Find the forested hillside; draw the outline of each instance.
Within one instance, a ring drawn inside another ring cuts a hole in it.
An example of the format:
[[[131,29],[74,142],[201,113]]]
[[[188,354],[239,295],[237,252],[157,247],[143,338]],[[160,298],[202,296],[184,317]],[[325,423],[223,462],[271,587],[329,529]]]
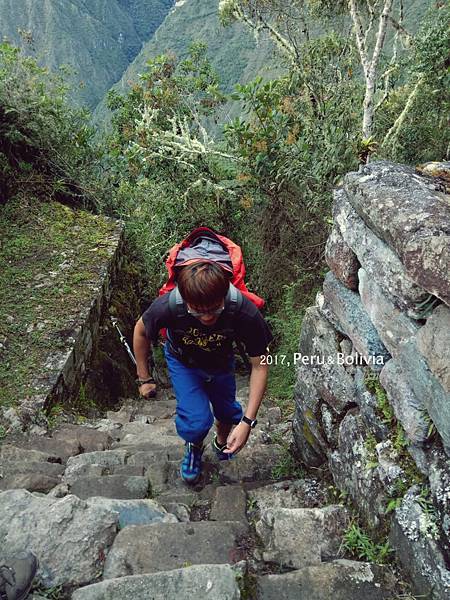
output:
[[[218,9],[219,0],[188,0],[178,3],[176,7],[166,18],[154,35],[143,47],[141,51],[127,69],[114,89],[122,92],[128,89],[131,83],[138,80],[139,74],[142,73],[148,60],[164,53],[173,53],[179,60],[187,57],[189,45],[196,40],[206,44],[208,58],[219,76],[222,88],[230,93],[236,83],[244,83],[259,74],[266,77],[281,71],[280,57],[274,56],[273,44],[264,32],[257,40],[242,24],[236,23],[226,28],[220,24]],[[106,114],[106,103],[102,102],[96,110],[96,121],[100,125]],[[227,103],[225,112],[220,113],[222,122],[231,114],[235,115],[236,110]]]
[[[139,52],[143,43],[148,40],[163,20],[174,0],[54,0],[50,2],[43,0],[0,0],[0,38],[5,38],[20,47],[29,55],[35,57],[40,64],[54,70],[64,65],[69,66],[70,98],[78,105],[85,105],[92,109],[98,103],[110,86],[120,78],[128,65]]]

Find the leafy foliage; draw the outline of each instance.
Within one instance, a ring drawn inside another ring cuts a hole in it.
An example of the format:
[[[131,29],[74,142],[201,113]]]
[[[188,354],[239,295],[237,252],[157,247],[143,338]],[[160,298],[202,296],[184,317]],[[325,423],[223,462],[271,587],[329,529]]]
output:
[[[383,564],[391,562],[391,554],[395,551],[390,547],[388,539],[382,543],[376,543],[353,521],[344,535],[343,548],[347,550],[353,557],[374,563]]]
[[[88,114],[84,111],[71,108],[66,101],[67,88],[61,78],[50,74],[47,70],[38,66],[34,59],[24,57],[18,49],[5,42],[0,45],[0,190],[3,202],[20,190],[23,194],[34,190],[47,197],[74,203],[83,203],[91,207],[97,206],[97,194],[101,189],[100,185],[95,186],[101,153],[93,144],[94,132],[88,123]]]
[[[384,107],[380,112],[377,130],[378,138],[383,140],[380,154],[400,162],[414,163],[443,159],[450,157],[450,130],[448,126],[448,116],[450,108],[450,38],[448,34],[448,26],[450,22],[450,6],[446,3],[435,3],[428,12],[414,40],[412,51],[400,62],[398,70],[402,75],[398,86],[392,90]]]
[[[149,294],[154,294],[164,276],[163,257],[170,245],[186,235],[193,227],[206,224],[227,231],[237,195],[227,179],[232,157],[215,146],[203,126],[203,121],[223,99],[216,76],[206,58],[206,47],[202,44],[193,44],[186,59],[177,63],[175,56],[161,56],[147,63],[147,68],[127,96],[112,93],[109,100],[110,106],[115,112],[112,123],[113,133],[109,141],[111,170],[110,176],[115,193],[110,206],[111,211],[127,221],[129,233],[149,274]]]

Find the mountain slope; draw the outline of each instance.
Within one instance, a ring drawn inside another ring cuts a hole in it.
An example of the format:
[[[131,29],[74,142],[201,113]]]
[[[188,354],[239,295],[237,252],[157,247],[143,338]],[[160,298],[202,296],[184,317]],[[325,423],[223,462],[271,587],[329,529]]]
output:
[[[113,88],[123,93],[128,89],[130,82],[135,81],[144,70],[146,62],[151,58],[163,53],[170,52],[181,58],[185,57],[192,41],[200,40],[207,44],[209,57],[213,66],[218,73],[224,89],[230,91],[235,83],[249,81],[257,74],[268,75],[277,69],[272,43],[262,35],[258,43],[245,26],[238,24],[225,28],[219,23],[218,14],[219,0],[180,0],[169,14],[148,43],[144,45],[141,51],[129,66],[120,80]],[[104,100],[95,111],[95,120],[100,123],[108,114]]]
[[[0,0],[0,37],[5,37],[38,59],[41,64],[55,71],[62,65],[69,65],[75,72],[70,81],[75,86],[71,97],[76,103],[94,107],[113,83],[118,80],[130,62],[140,50],[142,43],[150,37],[161,22],[172,4],[172,0]],[[21,35],[19,29],[27,33]]]

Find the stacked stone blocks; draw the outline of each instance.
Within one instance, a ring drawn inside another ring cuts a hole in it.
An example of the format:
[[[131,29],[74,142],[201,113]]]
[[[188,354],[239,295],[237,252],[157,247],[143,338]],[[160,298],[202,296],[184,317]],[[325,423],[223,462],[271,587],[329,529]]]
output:
[[[334,225],[326,246],[326,259],[330,269],[314,306],[307,309],[303,323],[299,351],[312,359],[298,367],[294,429],[297,448],[302,461],[313,468],[328,462],[337,486],[348,493],[359,507],[368,524],[380,530],[391,528],[391,540],[420,593],[431,593],[433,598],[449,597],[450,588],[450,499],[450,196],[442,192],[433,180],[417,175],[413,168],[380,161],[362,167],[359,172],[346,174],[342,187],[335,191],[333,209]],[[385,512],[393,498],[397,503],[397,510]]]

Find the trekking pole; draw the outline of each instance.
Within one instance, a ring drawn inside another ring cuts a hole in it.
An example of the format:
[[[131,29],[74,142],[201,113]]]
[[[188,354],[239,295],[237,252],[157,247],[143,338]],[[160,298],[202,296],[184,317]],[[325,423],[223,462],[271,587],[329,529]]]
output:
[[[117,331],[119,335],[121,341],[125,347],[126,350],[130,358],[136,367],[136,360],[130,347],[120,329],[117,323],[117,319],[116,319],[111,316],[110,318],[113,326]]]

